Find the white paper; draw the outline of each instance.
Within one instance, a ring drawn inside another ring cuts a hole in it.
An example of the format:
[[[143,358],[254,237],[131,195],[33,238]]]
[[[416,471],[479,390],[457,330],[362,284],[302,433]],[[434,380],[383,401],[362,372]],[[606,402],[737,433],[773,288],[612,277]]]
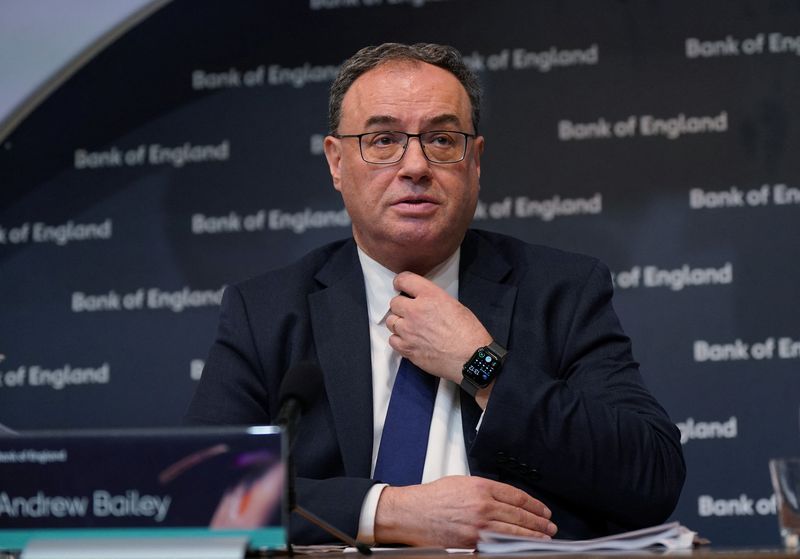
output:
[[[637,550],[659,545],[668,549],[690,549],[696,533],[675,522],[665,524],[600,538],[585,540],[553,540],[513,536],[487,531],[481,531],[477,548],[480,553],[504,553],[542,551],[553,551],[576,552],[603,550]]]

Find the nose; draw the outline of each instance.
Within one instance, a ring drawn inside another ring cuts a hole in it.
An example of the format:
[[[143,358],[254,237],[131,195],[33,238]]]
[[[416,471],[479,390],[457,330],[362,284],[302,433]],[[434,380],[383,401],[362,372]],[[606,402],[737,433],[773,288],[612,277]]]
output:
[[[401,175],[407,177],[416,183],[421,182],[431,177],[431,165],[423,151],[421,141],[419,137],[410,138],[403,157],[400,162],[401,166],[399,171]]]

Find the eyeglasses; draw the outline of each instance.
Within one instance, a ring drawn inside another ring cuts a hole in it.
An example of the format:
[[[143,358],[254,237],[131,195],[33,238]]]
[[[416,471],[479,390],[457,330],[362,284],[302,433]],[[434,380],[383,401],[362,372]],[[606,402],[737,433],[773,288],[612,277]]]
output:
[[[427,160],[433,163],[444,164],[456,163],[461,161],[465,158],[468,139],[477,135],[458,131],[440,130],[435,130],[416,134],[397,131],[382,131],[357,134],[331,134],[337,138],[358,138],[361,157],[366,162],[372,164],[393,164],[399,162],[403,157],[409,144],[410,138],[418,138],[423,153]]]

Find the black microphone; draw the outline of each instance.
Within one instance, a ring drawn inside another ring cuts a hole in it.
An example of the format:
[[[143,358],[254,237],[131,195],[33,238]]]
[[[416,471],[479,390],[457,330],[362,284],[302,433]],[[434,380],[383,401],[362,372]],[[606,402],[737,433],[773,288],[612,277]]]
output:
[[[322,371],[318,365],[310,362],[300,362],[289,369],[282,380],[279,393],[280,408],[274,423],[284,428],[286,442],[284,447],[287,470],[287,482],[286,501],[288,513],[294,512],[321,529],[356,549],[362,554],[367,555],[371,554],[371,547],[356,540],[296,503],[295,488],[295,480],[296,476],[292,451],[295,440],[296,428],[301,418],[322,394],[324,387]],[[291,542],[288,551],[292,553]]]
[[[275,421],[277,425],[284,427],[291,445],[294,441],[294,431],[300,418],[321,396],[324,388],[322,372],[318,365],[311,362],[301,362],[288,369],[281,383],[279,394],[280,407]]]

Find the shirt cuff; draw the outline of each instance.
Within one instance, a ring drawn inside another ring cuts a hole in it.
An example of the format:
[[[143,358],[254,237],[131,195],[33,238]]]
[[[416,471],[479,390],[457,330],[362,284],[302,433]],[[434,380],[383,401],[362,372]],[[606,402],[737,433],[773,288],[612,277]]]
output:
[[[356,539],[360,542],[370,545],[375,545],[375,540],[374,530],[375,524],[375,519],[378,503],[383,490],[389,484],[375,484],[367,493],[363,502],[360,515],[358,534]]]
[[[485,413],[485,410],[483,410],[477,423],[475,429],[476,434],[480,429]]]

